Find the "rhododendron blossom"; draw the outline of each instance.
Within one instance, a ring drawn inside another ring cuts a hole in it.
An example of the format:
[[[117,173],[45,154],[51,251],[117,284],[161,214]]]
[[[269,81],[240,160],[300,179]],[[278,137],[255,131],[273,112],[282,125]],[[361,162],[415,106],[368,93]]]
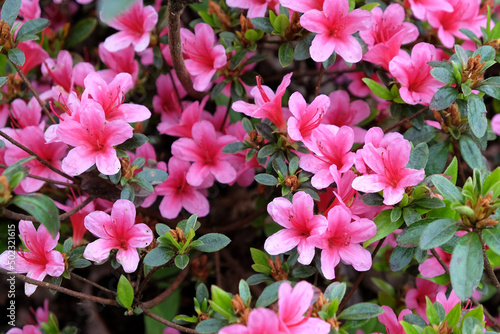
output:
[[[268,206],[268,211],[273,220],[285,228],[270,236],[266,241],[264,247],[269,254],[276,255],[285,253],[297,246],[297,249],[300,255],[298,261],[306,265],[312,262],[315,252],[315,247],[311,240],[313,236],[323,234],[327,227],[327,218],[321,215],[314,215],[314,202],[311,196],[304,192],[297,192],[293,197],[293,202],[281,197],[273,200]]]
[[[400,323],[403,319],[406,314],[412,314],[411,310],[407,309],[402,310],[397,317],[393,309],[383,304],[382,308],[384,311],[384,313],[378,316],[378,320],[384,325],[385,325],[387,333],[392,334],[406,334],[404,328]]]
[[[420,317],[427,321],[426,308],[426,296],[433,302],[437,301],[436,300],[437,293],[446,291],[446,287],[432,282],[428,280],[420,278],[416,278],[416,288],[411,289],[407,291],[405,299],[406,307],[410,309],[414,309]]]
[[[12,256],[9,251],[4,251],[0,256],[0,267],[6,270],[22,274],[27,273],[25,276],[42,282],[46,275],[54,277],[58,277],[62,275],[65,269],[65,265],[63,257],[59,251],[55,250],[59,237],[59,232],[54,239],[44,225],[40,225],[38,229],[35,229],[33,222],[22,220],[18,224],[20,237],[29,251],[16,251],[14,263],[14,268],[11,267]],[[25,293],[28,297],[33,294],[37,287],[36,285],[25,283]]]
[[[327,230],[323,234],[314,237],[314,242],[315,246],[321,249],[321,269],[326,279],[335,279],[335,268],[342,259],[343,264],[352,265],[356,271],[366,271],[370,269],[372,264],[372,259],[369,251],[363,248],[360,243],[366,241],[375,236],[377,228],[373,221],[367,219],[353,220],[351,212],[345,207],[340,205],[331,209],[328,213],[328,225]]]
[[[289,102],[289,109],[293,116],[289,118],[287,123],[288,127],[288,133],[291,139],[298,141],[301,140],[305,142],[308,140],[313,130],[319,126],[326,111],[330,104],[330,99],[325,95],[318,95],[309,106],[307,104],[303,96],[298,92],[296,92],[291,95]]]
[[[217,70],[225,66],[227,62],[227,57],[225,52],[225,48],[221,45],[215,45],[215,35],[213,30],[208,24],[200,23],[195,26],[195,33],[193,34],[189,29],[181,28],[181,34],[183,51],[189,59],[185,59],[185,65],[191,76],[194,77],[193,84],[194,90],[203,91],[211,86],[211,80]]]
[[[362,57],[362,48],[358,41],[352,36],[355,32],[369,29],[372,24],[372,19],[369,11],[358,9],[349,12],[349,0],[325,0],[322,11],[315,9],[310,10],[301,16],[300,23],[306,29],[312,32],[318,33],[313,40],[310,50],[311,58],[317,62],[322,62],[326,60],[335,52],[341,56],[345,61],[353,63],[359,62]]]
[[[119,200],[115,201],[110,216],[102,211],[94,211],[86,216],[84,222],[86,228],[99,239],[87,245],[83,254],[84,258],[98,262],[102,262],[108,258],[109,254],[112,249],[117,249],[116,258],[117,262],[123,266],[123,270],[128,273],[134,272],[137,268],[139,261],[139,256],[137,248],[145,248],[153,241],[153,234],[150,228],[144,224],[135,224],[136,214],[136,210],[134,204],[127,200]]]
[[[149,6],[143,7],[143,0],[136,0],[132,6],[109,21],[104,21],[113,28],[120,31],[108,37],[104,42],[104,47],[111,52],[115,52],[126,48],[131,45],[133,45],[136,52],[140,52],[146,49],[150,42],[150,31],[154,29],[158,19],[158,15],[153,6]]]
[[[263,17],[266,13],[268,8],[274,10],[278,12],[279,0],[225,0],[228,6],[237,8],[248,9],[247,17],[250,18],[259,17]]]
[[[236,324],[224,327],[217,333],[222,334],[280,334],[283,332],[279,331],[279,322],[278,317],[275,312],[265,308],[256,308],[249,313],[247,326]]]

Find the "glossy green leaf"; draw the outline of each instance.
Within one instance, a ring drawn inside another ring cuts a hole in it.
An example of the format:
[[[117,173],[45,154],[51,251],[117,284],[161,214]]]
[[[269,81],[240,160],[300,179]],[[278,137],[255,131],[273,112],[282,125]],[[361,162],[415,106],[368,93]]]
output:
[[[482,230],[482,237],[486,244],[491,250],[500,255],[500,228],[498,223],[495,227]]]
[[[25,57],[24,52],[19,49],[15,48],[11,49],[9,49],[7,54],[10,61],[16,65],[21,66],[23,66],[25,62],[26,58]]]
[[[473,169],[482,169],[483,167],[482,155],[480,150],[477,145],[470,137],[466,136],[461,136],[459,140],[460,151],[463,158],[469,166]]]
[[[228,237],[222,234],[216,233],[211,233],[204,235],[197,240],[203,241],[203,245],[195,247],[195,249],[196,249],[203,252],[215,252],[220,250],[227,246],[231,241]]]
[[[478,96],[473,94],[468,97],[467,105],[468,115],[468,120],[472,131],[478,138],[482,138],[485,134],[488,126],[488,122],[486,116],[487,111],[483,99]]]
[[[373,220],[377,227],[377,234],[372,238],[364,242],[364,248],[372,243],[381,239],[393,232],[402,225],[404,221],[401,216],[395,221],[391,221],[391,216],[392,210],[384,210],[376,216]]]
[[[184,254],[182,254],[176,256],[174,262],[176,267],[182,270],[183,269],[188,265],[189,261],[189,256]]]
[[[369,78],[363,78],[362,80],[370,89],[376,96],[385,100],[391,101],[393,98],[392,94],[388,88],[377,82]]]
[[[37,193],[31,193],[16,196],[12,201],[12,204],[22,209],[27,212],[45,226],[54,239],[59,231],[60,224],[59,211],[52,199],[51,199],[45,195]]]
[[[347,308],[340,313],[337,318],[345,320],[362,320],[371,318],[376,317],[384,312],[382,308],[378,305],[371,303],[359,303],[354,305]]]
[[[175,253],[171,250],[165,247],[157,247],[149,251],[144,259],[144,265],[146,265],[150,267],[154,267],[161,266],[170,261],[173,256],[175,256]]]
[[[280,63],[282,67],[286,67],[291,64],[294,58],[294,50],[292,45],[290,41],[281,45],[278,52],[279,60]]]
[[[433,77],[439,81],[444,83],[451,84],[455,83],[455,79],[454,74],[453,72],[447,69],[440,67],[434,67],[436,68],[432,68],[430,72]]]
[[[458,97],[458,92],[455,88],[451,87],[442,87],[435,93],[430,102],[429,108],[433,110],[443,110],[447,108],[453,104]]]
[[[28,21],[24,24],[21,27],[18,31],[18,32],[16,36],[16,42],[20,42],[24,36],[30,35],[34,35],[42,31],[49,26],[50,22],[50,21],[44,18],[36,18],[38,19],[33,19]]]
[[[11,29],[14,23],[14,22],[18,15],[21,5],[22,1],[20,0],[6,0],[3,4],[0,15],[1,16],[1,20],[6,22],[9,26]]]
[[[408,248],[397,246],[393,249],[393,250],[390,257],[389,264],[392,271],[399,271],[405,268],[411,261],[412,260],[415,253],[415,248]]]
[[[426,143],[420,143],[411,150],[410,154],[410,158],[406,168],[410,168],[419,170],[425,167],[427,163],[429,156],[429,149]]]
[[[419,244],[420,248],[426,250],[441,246],[448,241],[455,235],[458,230],[458,225],[456,220],[452,219],[445,218],[436,220],[428,224],[427,226],[422,232]]]
[[[275,186],[278,184],[278,180],[277,178],[269,174],[264,173],[260,174],[255,175],[255,180],[259,183],[268,186]]]
[[[251,18],[250,20],[255,27],[263,31],[268,33],[272,33],[274,30],[274,28],[269,19],[270,18],[262,17],[254,17],[256,18]]]
[[[448,200],[453,203],[463,203],[463,198],[461,193],[456,186],[451,183],[448,179],[443,176],[439,175],[432,175],[431,179],[433,183],[443,197],[443,198]]]
[[[260,307],[265,307],[277,301],[278,299],[278,291],[281,284],[285,282],[286,281],[278,281],[268,286],[264,289],[262,293],[257,300],[255,307],[259,308]]]
[[[93,17],[88,17],[83,19],[78,22],[73,26],[72,31],[68,37],[65,42],[65,48],[71,48],[79,44],[88,38],[92,33],[95,29],[97,25],[97,19]]]
[[[450,266],[450,276],[453,289],[459,298],[463,301],[471,297],[474,290],[479,284],[483,271],[483,259],[481,243],[477,234],[473,233],[469,233],[460,238],[453,251]]]
[[[117,297],[120,302],[124,307],[128,309],[131,308],[133,302],[134,296],[134,292],[131,283],[129,282],[125,276],[121,275],[118,283],[117,290]]]

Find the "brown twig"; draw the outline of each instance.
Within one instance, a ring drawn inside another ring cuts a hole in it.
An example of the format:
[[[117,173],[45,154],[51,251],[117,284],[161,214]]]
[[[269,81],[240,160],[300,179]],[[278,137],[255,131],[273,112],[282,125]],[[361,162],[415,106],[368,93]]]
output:
[[[31,174],[27,173],[26,177],[35,179],[58,185],[64,186],[67,187],[79,188],[80,187],[76,184],[74,184],[58,181],[46,178]],[[5,169],[9,167],[10,166],[0,163],[0,168],[4,168]]]
[[[21,78],[33,94],[35,98],[38,102],[42,109],[49,119],[53,124],[57,124],[55,120],[40,98],[39,95],[25,75],[19,66],[11,62],[14,66],[16,70],[19,74]]]
[[[14,145],[24,151],[33,156],[41,163],[54,172],[78,184],[78,180],[71,176],[59,170],[53,166],[46,160],[37,155],[37,154],[30,149],[15,140],[2,131],[0,131],[0,136],[1,136],[6,139]]]
[[[38,220],[32,216],[21,214],[14,212],[4,208],[2,212],[1,217],[2,217],[14,220],[25,220],[34,222],[38,222]]]
[[[144,315],[145,315],[165,325],[178,330],[185,333],[194,334],[201,334],[195,330],[179,325],[173,322],[167,320],[153,313],[146,308],[143,307],[145,306],[140,305],[139,308],[143,311]]]
[[[424,113],[424,112],[428,110],[428,107],[424,107],[412,115],[401,120],[385,129],[384,132],[385,133],[386,133],[394,129],[415,118]]]
[[[60,215],[60,220],[63,220],[70,217],[72,215],[76,213],[86,206],[88,204],[93,201],[93,198],[89,197],[75,207],[69,211],[65,213]]]
[[[189,266],[182,270],[171,285],[165,290],[157,296],[154,298],[150,300],[143,303],[142,306],[149,309],[159,304],[168,298],[180,285],[184,280],[189,272]]]
[[[325,72],[325,68],[322,64],[318,72],[318,79],[317,84],[315,90],[315,96],[316,98],[319,94],[320,89],[322,81],[323,76]]]
[[[169,265],[172,263],[172,259],[166,263],[161,266],[156,267],[152,268],[144,278],[142,282],[137,290],[136,294],[137,296],[141,296],[143,289],[144,289],[151,278],[156,271]]]
[[[190,96],[198,100],[202,99],[206,94],[195,90],[190,76],[185,66],[185,65],[182,53],[180,33],[180,16],[186,4],[185,1],[173,0],[169,0],[168,7],[168,24],[169,30],[168,34],[169,42],[169,47],[173,66],[179,80],[186,91]]]
[[[114,295],[118,294],[116,292],[108,289],[92,281],[88,280],[88,279],[78,275],[73,272],[71,272],[70,276],[73,277],[74,277],[79,280],[89,284],[101,290],[112,294]]]
[[[25,276],[20,274],[10,272],[0,267],[0,274],[13,276],[19,279],[24,282],[53,290],[59,292],[63,293],[76,298],[85,300],[89,300],[93,302],[102,304],[116,306],[120,306],[115,300],[111,299],[103,298],[79,292],[46,282],[36,280]]]
[[[482,237],[482,234],[480,229],[477,233],[479,237],[482,247],[483,256],[484,260],[484,266],[486,270],[486,272],[488,276],[491,280],[496,289],[500,292],[500,283],[493,269],[486,253],[486,245]]]
[[[343,309],[346,305],[348,301],[352,296],[361,283],[365,276],[367,272],[368,271],[363,271],[365,272],[361,272],[348,294],[344,298],[338,309],[337,314],[339,314]],[[385,239],[385,237],[379,241],[371,255],[373,262],[373,260],[381,247]]]

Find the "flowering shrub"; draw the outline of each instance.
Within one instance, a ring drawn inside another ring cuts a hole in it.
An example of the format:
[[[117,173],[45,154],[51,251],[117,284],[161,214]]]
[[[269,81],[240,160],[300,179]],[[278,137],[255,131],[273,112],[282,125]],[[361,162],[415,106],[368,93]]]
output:
[[[447,334],[496,333],[500,331],[499,301],[500,235],[500,171],[496,135],[500,135],[500,30],[498,5],[492,0],[391,1],[365,0],[124,0],[120,1],[64,0],[4,0],[0,11],[0,210],[1,222],[0,272],[11,287],[7,294],[8,326],[0,328],[8,333],[60,333],[95,332],[80,318],[66,317],[77,311],[77,298],[105,332],[188,333],[256,334],[327,333]],[[16,299],[41,296],[46,288],[56,293],[50,303],[33,311],[34,321],[16,319]],[[16,282],[24,285],[25,297],[15,292]]]

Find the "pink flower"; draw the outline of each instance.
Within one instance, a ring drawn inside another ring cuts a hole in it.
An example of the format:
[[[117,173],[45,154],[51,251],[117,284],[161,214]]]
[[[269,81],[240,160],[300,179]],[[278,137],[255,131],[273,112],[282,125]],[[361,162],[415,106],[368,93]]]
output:
[[[338,90],[329,94],[330,106],[323,118],[323,123],[328,124],[335,125],[339,127],[348,126],[352,128],[354,133],[354,142],[361,143],[363,142],[366,131],[356,125],[365,119],[370,116],[370,108],[367,102],[361,100],[357,100],[350,102],[350,96],[346,91]]]
[[[82,108],[79,121],[68,119],[60,123],[56,131],[58,138],[68,144],[75,147],[68,154],[62,163],[62,167],[65,172],[72,175],[78,175],[84,172],[91,167],[95,163],[99,172],[108,175],[112,175],[116,173],[120,170],[120,163],[113,146],[120,144],[133,136],[133,129],[129,124],[121,120],[117,120],[109,122],[105,121],[105,113],[101,105],[93,101],[88,101],[88,103]]]
[[[227,62],[227,58],[224,46],[220,45],[215,45],[215,35],[213,30],[207,23],[200,23],[195,26],[195,31],[194,35],[189,29],[181,28],[181,35],[183,51],[189,57],[184,61],[189,74],[194,77],[193,82],[193,88],[199,91],[203,91],[210,87],[212,78],[217,70],[225,66]]]
[[[291,139],[298,141],[308,141],[313,130],[318,127],[321,122],[325,112],[328,108],[330,104],[330,99],[325,95],[318,95],[309,106],[300,92],[294,92],[289,99],[289,109],[293,116],[288,119],[288,133]]]
[[[18,98],[11,102],[12,115],[15,119],[16,124],[21,128],[24,128],[30,126],[38,126],[40,123],[42,110],[40,105],[33,96],[27,104],[24,100]]]
[[[438,37],[446,48],[453,48],[455,37],[462,39],[467,39],[467,37],[458,30],[465,28],[473,31],[476,35],[481,36],[482,34],[481,27],[486,27],[486,23],[487,19],[485,15],[480,15],[479,13],[481,2],[480,0],[448,0],[449,4],[454,8],[450,11],[444,10],[432,11],[427,14],[427,18],[431,26],[438,30]]]
[[[367,271],[372,265],[371,253],[359,243],[366,241],[375,236],[377,228],[373,221],[364,218],[357,221],[352,220],[351,212],[345,207],[341,205],[331,209],[328,214],[328,226],[326,232],[314,239],[316,247],[322,249],[321,256],[321,269],[325,278],[330,280],[335,278],[335,268],[342,259],[343,264],[352,265],[356,271]]]
[[[201,101],[187,102],[183,103],[183,110],[180,114],[176,112],[162,113],[161,121],[157,127],[159,134],[166,134],[171,136],[184,137],[190,138],[192,134],[192,129],[194,125],[202,120],[208,120],[211,116],[208,112],[204,110],[205,105],[208,99],[208,96]],[[173,108],[175,105],[171,105]]]
[[[316,10],[320,11],[323,9],[323,5],[325,1],[326,0],[280,0],[281,5],[285,7],[293,10],[299,12],[304,13],[310,10],[316,9]]]
[[[35,312],[34,310],[30,308],[35,317],[35,319],[38,325],[41,326],[42,324],[43,323],[48,321],[50,315],[49,306],[49,300],[45,298],[44,302],[43,307],[38,307]]]
[[[354,162],[355,155],[351,150],[354,140],[354,132],[350,127],[346,126],[339,128],[334,125],[326,125],[322,124],[312,132],[310,144],[306,143],[309,150],[314,154],[308,154],[301,156],[299,165],[302,169],[315,174],[311,180],[312,186],[318,189],[322,189],[327,187],[334,182],[334,176],[345,172],[350,169]]]
[[[417,314],[425,320],[427,319],[426,310],[426,296],[434,303],[436,300],[437,293],[446,291],[446,287],[434,283],[428,280],[420,278],[416,278],[416,288],[408,290],[405,300],[407,308],[416,310]]]
[[[387,333],[394,334],[406,334],[403,327],[399,322],[403,320],[404,316],[408,314],[412,314],[411,310],[407,309],[403,309],[397,318],[393,309],[385,305],[381,307],[384,311],[384,313],[378,316],[378,320],[384,325],[385,325]]]
[[[155,192],[160,196],[164,196],[159,206],[160,211],[162,216],[169,219],[173,219],[177,217],[183,207],[191,214],[198,214],[198,216],[203,217],[209,213],[210,206],[206,197],[201,190],[211,185],[206,183],[206,187],[202,185],[196,187],[189,184],[186,179],[186,175],[191,165],[188,161],[184,161],[179,159],[174,156],[169,159],[168,166],[169,178],[164,182],[155,188]]]
[[[48,58],[49,58],[49,54],[37,43],[32,41],[26,41],[18,44],[17,48],[23,51],[26,59],[24,65],[20,67],[24,73],[28,73],[32,69],[37,66],[41,64]]]
[[[127,103],[123,103],[125,94],[134,86],[132,76],[128,73],[121,73],[115,76],[109,84],[97,73],[91,73],[84,79],[85,90],[82,95],[82,104],[90,99],[95,101],[101,105],[104,111],[106,120],[109,121],[121,120],[130,123],[143,121],[150,118],[151,114],[149,110],[143,105]]]
[[[285,228],[270,236],[266,241],[264,247],[267,252],[272,255],[282,254],[292,249],[297,246],[300,255],[298,261],[302,264],[310,264],[315,254],[315,247],[311,240],[311,236],[320,235],[324,233],[328,225],[326,217],[319,215],[314,215],[314,202],[311,196],[306,193],[301,191],[294,194],[293,199],[293,204],[288,200],[284,198],[275,198],[272,202],[268,204],[268,211],[273,220]]]
[[[414,16],[420,20],[426,20],[428,13],[435,11],[444,11],[448,13],[453,12],[453,7],[448,0],[434,1],[436,0],[408,0],[414,15]]]
[[[39,4],[39,0],[24,0],[21,2],[21,6],[19,12],[19,16],[23,17],[25,21],[36,19],[41,17],[41,9]]]
[[[285,282],[280,285],[278,293],[279,297],[278,302],[279,310],[278,315],[280,332],[288,334],[308,333],[323,334],[328,334],[331,329],[330,325],[321,319],[310,317],[311,304],[314,294],[313,286],[306,281],[301,281],[294,286],[293,290],[290,282]]]
[[[433,255],[425,260],[422,264],[420,264],[418,268],[420,273],[422,276],[431,278],[445,274],[445,270]],[[444,251],[439,248],[434,249],[441,258],[449,267],[451,260],[451,254]]]
[[[250,312],[247,326],[236,324],[224,327],[217,333],[222,334],[280,334],[284,332],[279,331],[279,323],[277,315],[272,311],[268,309],[264,308],[256,308]]]
[[[36,154],[49,162],[54,167],[59,169],[62,167],[61,162],[66,153],[67,147],[64,143],[46,143],[43,131],[40,126],[28,126],[22,129],[7,131],[13,138],[36,153]],[[29,168],[31,174],[53,180],[67,182],[66,178],[56,173],[35,159],[23,164]],[[13,145],[8,142],[4,157],[6,165],[11,165],[17,162],[21,159],[31,156],[27,152]],[[39,190],[45,183],[45,181],[31,178],[24,178],[20,184],[21,188],[26,192],[34,192]]]
[[[13,328],[6,332],[8,333],[5,334],[42,334],[42,333],[38,327],[31,325],[25,325],[22,329],[18,328]]]
[[[94,201],[92,201],[77,212],[70,216],[73,232],[72,238],[73,238],[72,246],[76,246],[80,245],[87,230],[84,225],[84,220],[87,215],[95,210],[95,205]],[[56,201],[56,205],[61,209],[67,212],[71,210],[86,200],[87,196],[81,196],[77,198],[72,198],[67,201],[66,205],[61,204]]]
[[[110,52],[104,47],[104,43],[100,43],[98,48],[99,56],[102,62],[107,65],[109,69],[100,70],[99,73],[107,82],[111,82],[116,75],[123,72],[131,74],[134,82],[136,82],[138,78],[139,65],[135,58],[135,54],[133,46],[128,47],[120,50],[116,52]]]
[[[56,246],[59,238],[59,232],[54,239],[44,225],[40,225],[37,231],[31,221],[20,220],[19,225],[19,233],[22,240],[28,251],[4,251],[0,256],[0,267],[7,270],[22,274],[27,272],[26,276],[42,282],[46,275],[54,277],[58,277],[62,275],[65,269],[64,259],[62,255],[59,251],[53,250]],[[36,285],[25,283],[25,293],[28,297],[33,294],[37,287]],[[12,255],[15,255],[13,260]]]
[[[497,114],[493,116],[491,120],[491,125],[492,129],[495,134],[500,135],[500,114]]]
[[[175,71],[172,71],[168,74],[160,74],[156,81],[157,94],[153,98],[153,105],[154,111],[158,113],[164,114],[168,121],[169,124],[178,124],[183,111],[180,101],[188,95],[177,77]]]
[[[278,8],[279,4],[278,0],[227,0],[226,2],[229,7],[248,9],[247,17],[249,18],[260,17],[264,17],[266,13],[268,8],[275,10],[278,12]]]
[[[454,307],[455,307],[457,303],[461,303],[460,299],[456,294],[453,289],[452,289],[448,297],[447,298],[443,290],[437,293],[436,297],[436,301],[442,304],[447,315]]]
[[[127,200],[120,199],[114,203],[110,215],[102,211],[95,211],[87,215],[84,222],[86,228],[99,239],[87,245],[84,252],[83,257],[96,262],[102,262],[108,258],[109,254],[112,249],[118,249],[116,256],[116,260],[122,265],[125,272],[130,273],[134,272],[137,268],[139,261],[139,256],[137,248],[145,248],[153,241],[153,234],[150,228],[144,224],[135,224],[136,214],[136,210],[134,204]]]
[[[72,76],[73,61],[71,56],[69,52],[65,50],[61,50],[58,55],[56,60],[50,58],[46,59],[42,68],[42,73],[50,75],[50,76],[55,83],[63,88],[66,93],[71,92],[73,85],[73,74]]]
[[[437,60],[436,49],[433,45],[426,43],[418,43],[414,47],[410,56],[405,53],[395,57],[390,61],[389,66],[390,72],[401,85],[400,92],[401,97],[407,104],[421,104],[428,105],[432,97],[443,84],[430,75],[431,66],[426,63],[433,60]]]
[[[104,42],[104,47],[111,52],[115,52],[126,48],[131,45],[133,45],[136,52],[144,51],[148,46],[150,42],[150,33],[154,28],[158,19],[158,15],[152,6],[143,7],[143,0],[139,0],[122,13],[107,22],[101,17],[101,19],[113,28],[120,31],[106,38]]]
[[[362,57],[362,50],[361,46],[352,35],[356,32],[369,29],[372,24],[372,19],[369,11],[358,9],[349,12],[349,0],[326,0],[323,5],[323,10],[312,9],[301,16],[300,22],[303,27],[312,32],[318,33],[312,42],[310,50],[311,58],[318,63],[327,60],[334,51],[341,56],[345,61],[353,63],[359,62]]]
[[[237,101],[233,103],[232,107],[235,111],[243,113],[248,116],[261,119],[267,118],[279,128],[283,132],[286,128],[286,124],[283,117],[282,102],[282,98],[291,81],[292,72],[283,77],[283,80],[276,90],[276,94],[267,86],[261,86],[261,77],[257,77],[257,87],[254,87],[249,94],[255,99],[255,104],[250,104],[243,101]]]
[[[424,169],[418,170],[405,168],[409,160],[411,148],[410,142],[404,139],[389,142],[386,147],[377,148],[367,141],[363,149],[355,153],[360,156],[364,162],[371,170],[366,172],[370,174],[357,177],[351,185],[354,189],[368,193],[375,193],[383,190],[384,204],[389,205],[394,205],[401,201],[406,187],[417,185],[424,179],[425,175]],[[360,165],[356,162],[356,166]]]
[[[216,132],[214,126],[208,121],[202,121],[193,125],[192,130],[192,138],[181,138],[172,144],[172,155],[182,160],[194,162],[189,169],[186,175],[186,179],[189,184],[193,186],[199,186],[207,182],[211,184],[214,179],[222,183],[230,183],[234,181],[236,177],[236,171],[232,165],[227,161],[229,155],[222,152],[222,148],[228,144],[237,140],[231,135],[225,135],[219,136]]]

